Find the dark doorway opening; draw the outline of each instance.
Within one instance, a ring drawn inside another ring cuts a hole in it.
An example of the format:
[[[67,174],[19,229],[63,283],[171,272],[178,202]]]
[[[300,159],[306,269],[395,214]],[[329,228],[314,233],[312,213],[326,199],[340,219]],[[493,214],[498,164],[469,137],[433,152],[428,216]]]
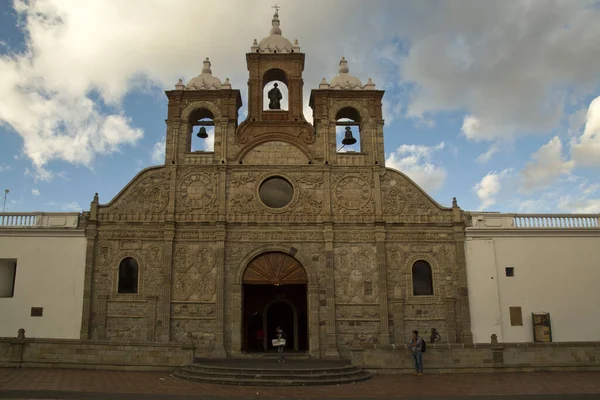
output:
[[[280,326],[287,335],[286,350],[293,350],[304,351],[308,350],[307,291],[307,284],[299,284],[282,285],[274,284],[270,285],[262,284],[243,284],[243,330],[242,351],[276,351],[270,341],[275,338],[276,327]],[[264,332],[264,339],[261,343],[257,336],[260,329]]]

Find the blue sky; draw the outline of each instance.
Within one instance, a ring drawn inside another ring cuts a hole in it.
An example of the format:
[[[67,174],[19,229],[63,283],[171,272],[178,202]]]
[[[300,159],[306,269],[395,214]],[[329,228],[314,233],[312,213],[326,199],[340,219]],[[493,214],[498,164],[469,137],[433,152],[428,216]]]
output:
[[[386,165],[407,173],[444,206],[456,196],[462,209],[508,212],[599,213],[600,205],[600,9],[598,1],[519,1],[377,1],[331,0],[326,2],[282,0],[280,13],[283,36],[298,41],[306,57],[304,77],[305,116],[312,120],[307,98],[324,76],[329,82],[337,73],[340,57],[345,55],[351,73],[365,83],[371,77],[379,89],[387,90],[384,99]],[[171,89],[180,77],[185,83],[200,73],[205,56],[211,58],[213,74],[242,91],[243,106],[239,121],[245,119],[247,71],[244,58],[254,40],[269,35],[273,4],[265,1],[177,1],[109,0],[49,0],[0,2],[0,193],[9,188],[6,211],[70,211],[87,209],[95,191],[103,204],[109,201],[143,168],[162,163],[167,102],[163,92]]]

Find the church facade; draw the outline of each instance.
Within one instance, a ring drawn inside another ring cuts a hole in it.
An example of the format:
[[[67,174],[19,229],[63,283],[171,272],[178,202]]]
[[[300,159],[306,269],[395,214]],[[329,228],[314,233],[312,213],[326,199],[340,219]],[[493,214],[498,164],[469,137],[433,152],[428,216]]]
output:
[[[201,352],[214,357],[236,356],[266,347],[277,325],[288,333],[288,347],[316,358],[348,357],[353,347],[369,344],[387,345],[405,343],[412,330],[428,331],[433,326],[446,333],[445,342],[472,344],[465,258],[465,231],[467,217],[454,200],[452,208],[439,205],[403,173],[385,167],[381,92],[370,79],[365,84],[350,74],[346,60],[341,59],[338,75],[309,94],[315,123],[306,122],[302,112],[304,56],[297,41],[293,43],[283,37],[276,12],[269,37],[254,43],[246,56],[248,72],[248,116],[239,126],[238,113],[242,103],[240,91],[212,75],[210,62],[206,60],[201,74],[186,84],[180,82],[168,92],[165,165],[143,169],[114,199],[103,205],[96,196],[82,222],[87,237],[81,339],[121,342],[137,340],[168,343],[186,342],[190,331]],[[336,128],[343,125],[360,133],[359,152],[339,152],[336,145]],[[191,143],[195,128],[203,136],[206,126],[214,126],[214,152],[192,151]],[[286,100],[273,81],[287,85]],[[267,333],[263,343],[255,339],[259,329]]]

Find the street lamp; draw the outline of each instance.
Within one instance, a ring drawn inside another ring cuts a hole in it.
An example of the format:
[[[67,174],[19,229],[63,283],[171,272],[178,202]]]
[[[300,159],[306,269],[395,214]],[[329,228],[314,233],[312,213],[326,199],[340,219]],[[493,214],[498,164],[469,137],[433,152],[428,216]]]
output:
[[[4,197],[3,206],[2,212],[4,213],[5,212],[5,208],[6,204],[7,194],[9,193],[9,189],[5,189],[5,193]]]

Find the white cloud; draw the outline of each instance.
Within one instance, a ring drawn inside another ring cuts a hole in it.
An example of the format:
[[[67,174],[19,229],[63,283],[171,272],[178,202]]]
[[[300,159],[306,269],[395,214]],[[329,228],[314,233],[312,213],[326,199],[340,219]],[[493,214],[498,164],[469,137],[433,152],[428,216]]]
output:
[[[485,176],[471,189],[476,193],[481,203],[480,208],[482,211],[497,203],[496,202],[496,198],[502,189],[502,181],[513,172],[510,168],[499,173],[495,172],[490,172]]]
[[[0,164],[0,173],[3,172],[11,171],[12,169],[12,167],[6,164]]]
[[[36,196],[40,196],[40,192],[37,188],[33,188],[32,191],[32,195]]]
[[[571,152],[573,160],[579,165],[584,166],[600,166],[600,96],[594,99],[590,104],[587,113],[585,121],[585,127],[582,134],[579,138],[572,141],[571,146]]]
[[[234,88],[240,88],[245,101],[247,73],[244,56],[249,50],[253,39],[267,36],[271,27],[272,4],[265,0],[253,2],[238,1],[231,5],[216,1],[156,1],[149,7],[146,0],[128,0],[126,5],[120,0],[91,0],[84,3],[76,0],[55,0],[35,1],[15,0],[15,8],[20,16],[26,39],[26,51],[0,57],[0,122],[9,125],[23,138],[25,155],[31,159],[38,175],[46,179],[52,179],[52,170],[46,165],[56,159],[90,166],[95,156],[110,153],[137,142],[143,134],[123,113],[121,100],[134,89],[171,88],[180,76],[186,81],[200,73],[204,56],[211,57],[213,73],[222,79],[231,78]],[[311,61],[304,72],[305,88],[317,87],[323,74],[330,80],[337,72],[337,62],[346,49],[352,72],[366,82],[366,69],[377,83],[381,68],[367,61],[365,50],[375,52],[368,44],[376,37],[383,38],[384,31],[375,20],[363,21],[361,26],[375,36],[367,38],[363,34],[342,29],[346,24],[363,19],[353,6],[340,8],[339,0],[324,4],[314,1],[321,11],[315,15],[306,4],[288,3],[280,13],[284,35],[292,40],[299,37],[301,46],[311,49]],[[336,43],[345,42],[336,52],[322,44],[323,36]],[[198,15],[211,15],[198,24]]]
[[[61,207],[63,211],[82,211],[82,209],[75,200],[74,202],[64,203],[61,206]]]
[[[481,154],[476,158],[476,162],[481,164],[485,164],[486,163],[490,160],[493,155],[499,151],[500,147],[498,143],[494,143],[486,152]]]
[[[600,10],[589,1],[555,1],[551,2],[520,0],[508,1],[494,1],[464,0],[460,2],[440,2],[424,0],[409,5],[403,3],[397,7],[407,8],[397,26],[408,38],[410,49],[402,64],[402,77],[416,87],[407,110],[407,116],[417,117],[447,110],[465,111],[462,133],[471,140],[491,140],[512,138],[529,133],[547,132],[556,127],[564,116],[564,110],[572,97],[581,99],[600,84],[598,69],[600,57],[596,44],[600,42]]]
[[[159,141],[155,143],[151,152],[151,159],[154,163],[159,164],[163,164],[164,162],[165,152],[166,146],[165,137],[163,136]]]
[[[443,167],[435,165],[432,161],[432,155],[433,153],[444,149],[445,145],[443,142],[435,146],[413,145],[402,145],[393,153],[391,153],[385,161],[386,167],[394,168],[406,174],[418,184],[427,192],[434,192],[441,188],[445,182],[447,174]]]
[[[560,198],[558,204],[559,208],[572,213],[583,213],[587,214],[596,213],[600,213],[600,198],[592,199],[584,199],[567,195]]]
[[[573,161],[567,161],[562,155],[562,145],[560,137],[556,136],[532,155],[532,161],[529,161],[526,166],[520,173],[522,181],[522,190],[529,191],[547,187],[553,184],[563,175],[570,173],[574,165]]]

